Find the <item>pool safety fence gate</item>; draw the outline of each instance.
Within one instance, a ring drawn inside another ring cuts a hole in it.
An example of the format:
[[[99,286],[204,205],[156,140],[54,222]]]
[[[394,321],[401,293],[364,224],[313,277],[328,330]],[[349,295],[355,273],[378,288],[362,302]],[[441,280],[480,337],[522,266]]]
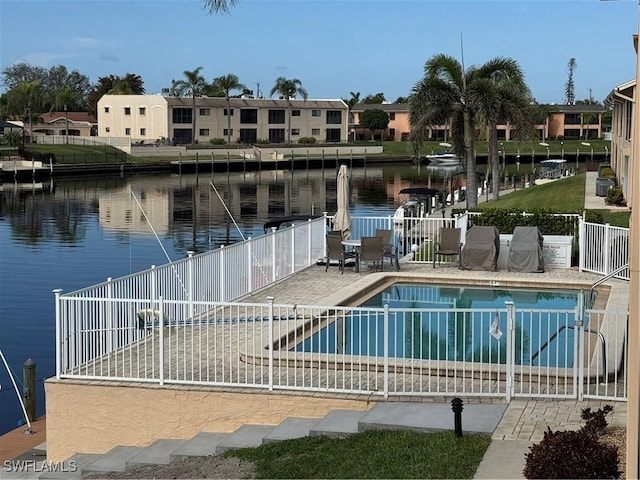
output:
[[[432,309],[400,308],[374,308],[278,304],[271,297],[267,303],[235,303],[184,299],[167,301],[161,296],[134,299],[115,295],[100,297],[64,296],[56,294],[56,374],[58,378],[229,387],[246,387],[277,391],[288,390],[394,396],[442,396],[459,395],[502,398],[527,397],[626,399],[624,340],[626,333],[626,312],[583,310],[553,310],[521,309],[509,302],[499,309],[438,308]]]

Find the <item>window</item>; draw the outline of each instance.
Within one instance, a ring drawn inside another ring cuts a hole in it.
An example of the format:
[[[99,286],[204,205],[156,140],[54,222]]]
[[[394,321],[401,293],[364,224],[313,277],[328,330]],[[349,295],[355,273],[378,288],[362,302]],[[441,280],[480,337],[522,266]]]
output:
[[[565,125],[580,125],[581,123],[581,115],[579,114],[575,114],[565,113],[565,116],[564,121]]]
[[[233,129],[224,129],[223,131],[223,135],[227,136],[229,135],[233,135]]]
[[[389,112],[389,120],[391,121],[395,120],[395,112]]]
[[[318,128],[313,128],[312,131],[312,135],[317,136],[321,135],[320,134],[320,129]]]
[[[234,112],[234,111],[231,107],[231,109],[224,108],[223,111],[224,116],[233,116]],[[227,113],[228,112],[230,113]]]
[[[321,111],[318,109],[312,109],[312,117],[320,117],[321,115]]]
[[[146,115],[146,107],[139,107],[139,115],[143,116]]]
[[[131,108],[129,107],[124,107],[124,115],[131,115]]]
[[[193,113],[191,108],[173,108],[172,113],[172,119],[173,123],[178,124],[191,124],[193,120],[192,113]]]
[[[300,129],[298,128],[293,128],[291,129],[291,133],[292,137],[294,135],[299,135],[300,133]]]
[[[105,132],[108,133],[110,132],[110,127],[105,127]]]
[[[328,110],[326,113],[326,123],[329,124],[341,124],[341,113],[343,113],[339,110]]]
[[[241,142],[252,144],[257,142],[257,129],[240,129],[240,133],[239,137]],[[245,110],[241,110],[242,113]]]
[[[146,128],[141,128],[140,131],[140,135],[142,136],[146,136]]]
[[[241,109],[240,119],[240,123],[245,124],[258,124],[258,113],[257,109]]]
[[[269,142],[274,144],[277,143],[284,143],[285,141],[285,130],[286,129],[283,128],[279,129],[269,129]]]
[[[107,106],[108,107],[104,107],[104,113],[109,113],[109,107]]]
[[[200,108],[199,111],[199,115],[202,116],[209,116],[210,114],[210,108]]]
[[[268,123],[271,124],[284,124],[285,122],[285,110],[269,110],[268,113]]]
[[[208,129],[199,129],[199,136],[209,136],[210,132],[209,134],[210,130]]]
[[[129,136],[131,133],[131,129],[129,128],[125,128],[125,135]]]
[[[393,138],[395,138],[395,130],[396,129],[392,128],[390,129],[389,130],[389,136]]]
[[[326,131],[326,141],[329,142],[340,142],[340,134],[341,130],[339,129],[329,129],[329,127]]]
[[[295,109],[291,111],[291,115],[295,117],[295,116],[299,116],[301,115],[301,111],[299,109]]]

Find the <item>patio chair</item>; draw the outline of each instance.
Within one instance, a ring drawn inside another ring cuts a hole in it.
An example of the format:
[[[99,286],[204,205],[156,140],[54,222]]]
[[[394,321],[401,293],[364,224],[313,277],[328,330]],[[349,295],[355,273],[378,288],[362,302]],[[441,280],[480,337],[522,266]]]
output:
[[[361,244],[358,255],[358,260],[359,270],[360,272],[362,263],[371,263],[374,272],[377,268],[379,264],[382,269],[383,255],[383,241],[382,237],[375,236],[373,237],[361,237]]]
[[[343,275],[346,262],[347,259],[355,259],[357,268],[358,262],[358,255],[356,250],[346,250],[344,245],[342,243],[342,239],[340,235],[331,234],[327,234],[326,237],[327,250],[326,255],[326,265],[325,272],[328,270],[331,260],[337,260],[341,272]]]
[[[441,227],[439,231],[439,237],[437,242],[434,246],[433,261],[433,269],[436,265],[436,260],[440,261],[441,257],[445,257],[458,256],[458,265],[460,267],[462,242],[460,241],[461,237],[461,228],[457,228]]]
[[[398,251],[397,247],[393,243],[393,231],[385,229],[376,229],[376,237],[381,237],[383,240],[383,260],[381,266],[381,270],[383,270],[384,264],[384,259],[388,258],[392,266],[395,266],[397,272],[399,270]]]

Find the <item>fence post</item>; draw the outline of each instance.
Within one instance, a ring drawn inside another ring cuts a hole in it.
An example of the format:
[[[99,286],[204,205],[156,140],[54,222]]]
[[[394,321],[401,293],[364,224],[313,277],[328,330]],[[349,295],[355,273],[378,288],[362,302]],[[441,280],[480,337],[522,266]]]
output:
[[[61,368],[62,364],[61,357],[63,350],[61,347],[62,338],[61,311],[61,303],[60,296],[63,290],[61,289],[53,289],[55,305],[55,324],[56,346],[55,350],[56,358],[55,362],[56,366],[56,378],[59,379],[61,378]]]
[[[610,272],[610,259],[611,251],[610,253],[611,237],[611,231],[610,224],[606,222],[605,227],[605,244],[602,250],[604,257],[604,264],[603,262],[604,268],[603,275],[608,275]]]
[[[159,384],[162,385],[164,384],[164,322],[165,324],[164,315],[164,306],[163,297],[161,294],[158,299],[158,303],[159,317],[158,321],[159,335],[159,357],[158,355],[159,363]]]
[[[107,340],[107,353],[111,353],[116,339],[115,337],[116,333],[113,328],[113,305],[112,301],[113,297],[113,289],[112,278],[108,276],[107,281],[107,307],[106,318]]]
[[[277,233],[273,232],[271,236],[272,250],[272,281],[274,284],[277,278],[276,265],[276,237]]]
[[[247,276],[247,293],[251,293],[253,290],[252,286],[253,284],[253,271],[252,254],[252,250],[253,242],[251,237],[248,237],[246,244],[247,246],[247,263],[248,267]]]
[[[578,304],[575,309],[574,318],[574,324],[575,328],[574,337],[574,375],[573,387],[579,401],[584,399],[584,357],[583,353],[584,345],[584,321],[583,321],[585,313],[584,298],[582,291],[578,298]],[[596,384],[600,378],[596,376]]]
[[[307,265],[309,266],[313,265],[311,256],[312,248],[313,223],[310,219],[308,223],[307,242]]]
[[[511,301],[506,301],[507,315],[507,340],[506,344],[507,346],[506,358],[507,368],[506,391],[505,393],[507,402],[510,402],[510,399],[513,398],[514,390],[515,350],[515,304]]]
[[[383,347],[384,351],[383,353],[384,357],[383,362],[384,362],[383,369],[383,389],[384,399],[388,398],[389,394],[389,307],[387,303],[384,306],[383,333]]]
[[[193,259],[194,251],[187,251],[188,259],[188,287],[187,289],[189,305],[189,318],[193,318],[194,314],[194,307],[193,300],[194,296],[193,293],[194,283],[195,285],[193,270]]]
[[[268,336],[269,338],[268,343],[269,347],[268,358],[268,385],[269,391],[273,391],[273,383],[274,351],[273,331],[274,325],[274,296],[267,296],[268,306],[269,318],[268,322],[269,328]]]
[[[225,254],[224,245],[221,245],[220,250],[220,276],[219,281],[220,301],[226,301],[225,282]]]
[[[579,218],[578,231],[578,245],[579,253],[578,251],[579,267],[579,271],[582,272],[585,267],[585,256],[586,252],[585,247],[587,243],[585,238],[586,228],[584,219],[582,216]]]
[[[291,269],[289,272],[285,272],[285,276],[296,272],[296,245],[295,241],[296,235],[295,236],[296,227],[293,227],[289,230],[291,230]]]

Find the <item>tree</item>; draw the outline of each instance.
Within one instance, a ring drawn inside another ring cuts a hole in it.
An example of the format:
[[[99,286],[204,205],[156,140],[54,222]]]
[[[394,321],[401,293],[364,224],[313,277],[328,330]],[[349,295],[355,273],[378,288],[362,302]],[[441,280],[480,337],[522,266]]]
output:
[[[357,103],[358,105],[360,98],[360,92],[350,92],[350,99],[342,99],[348,106],[350,111]]]
[[[374,95],[368,94],[362,101],[362,103],[367,104],[381,104],[385,102],[385,98],[384,94],[380,92]]]
[[[196,119],[197,115],[196,106],[196,97],[202,95],[207,85],[207,83],[204,78],[200,73],[203,67],[201,66],[192,71],[185,71],[183,72],[185,79],[172,81],[172,87],[180,96],[190,96],[192,99],[192,105],[193,109],[192,114],[192,145],[195,145],[196,137]]]
[[[576,59],[571,57],[568,63],[568,79],[565,85],[565,90],[566,104],[570,105],[574,104],[575,100],[574,72],[577,66]]]
[[[388,126],[389,120],[389,115],[384,111],[380,109],[368,109],[363,111],[360,115],[359,120],[360,126],[369,129],[371,135],[371,139],[374,140],[374,130],[386,130]]]
[[[238,76],[232,73],[218,77],[213,80],[213,86],[221,90],[222,91],[227,102],[227,143],[231,145],[231,136],[230,101],[231,91],[235,90],[239,90],[241,91],[246,90],[246,86],[240,82]]]
[[[77,100],[80,95],[73,87],[64,87],[56,92],[53,104],[52,103],[51,111],[56,110],[63,108],[65,115],[65,143],[69,144],[68,143],[68,112],[69,108],[76,104]]]
[[[414,154],[419,154],[421,143],[426,140],[427,126],[451,125],[453,149],[461,157],[465,159],[467,182],[466,196],[468,209],[477,207],[477,173],[474,150],[475,128],[480,110],[486,111],[496,104],[495,97],[488,96],[494,86],[493,79],[502,74],[508,75],[507,69],[513,64],[507,59],[497,58],[480,67],[473,66],[465,70],[462,64],[453,57],[443,54],[436,54],[426,62],[424,69],[424,77],[414,85],[409,101],[411,132]]]
[[[395,100],[394,104],[403,104],[408,103],[408,97],[400,96]]]
[[[141,77],[137,74],[127,73],[123,78],[114,74],[104,77],[99,77],[97,82],[91,91],[88,96],[88,110],[90,114],[98,116],[97,108],[97,104],[101,97],[106,94],[115,94],[143,95],[145,92],[144,83]]]
[[[229,13],[231,7],[235,6],[240,0],[204,0],[204,5],[207,10],[211,13]]]
[[[290,100],[298,95],[302,96],[304,100],[307,100],[308,94],[306,90],[302,86],[302,82],[298,79],[289,79],[281,76],[277,78],[275,83],[270,92],[271,97],[275,93],[279,93],[282,98],[288,101],[288,110],[292,109]],[[291,113],[289,110],[288,121],[287,142],[290,143],[291,129]]]

